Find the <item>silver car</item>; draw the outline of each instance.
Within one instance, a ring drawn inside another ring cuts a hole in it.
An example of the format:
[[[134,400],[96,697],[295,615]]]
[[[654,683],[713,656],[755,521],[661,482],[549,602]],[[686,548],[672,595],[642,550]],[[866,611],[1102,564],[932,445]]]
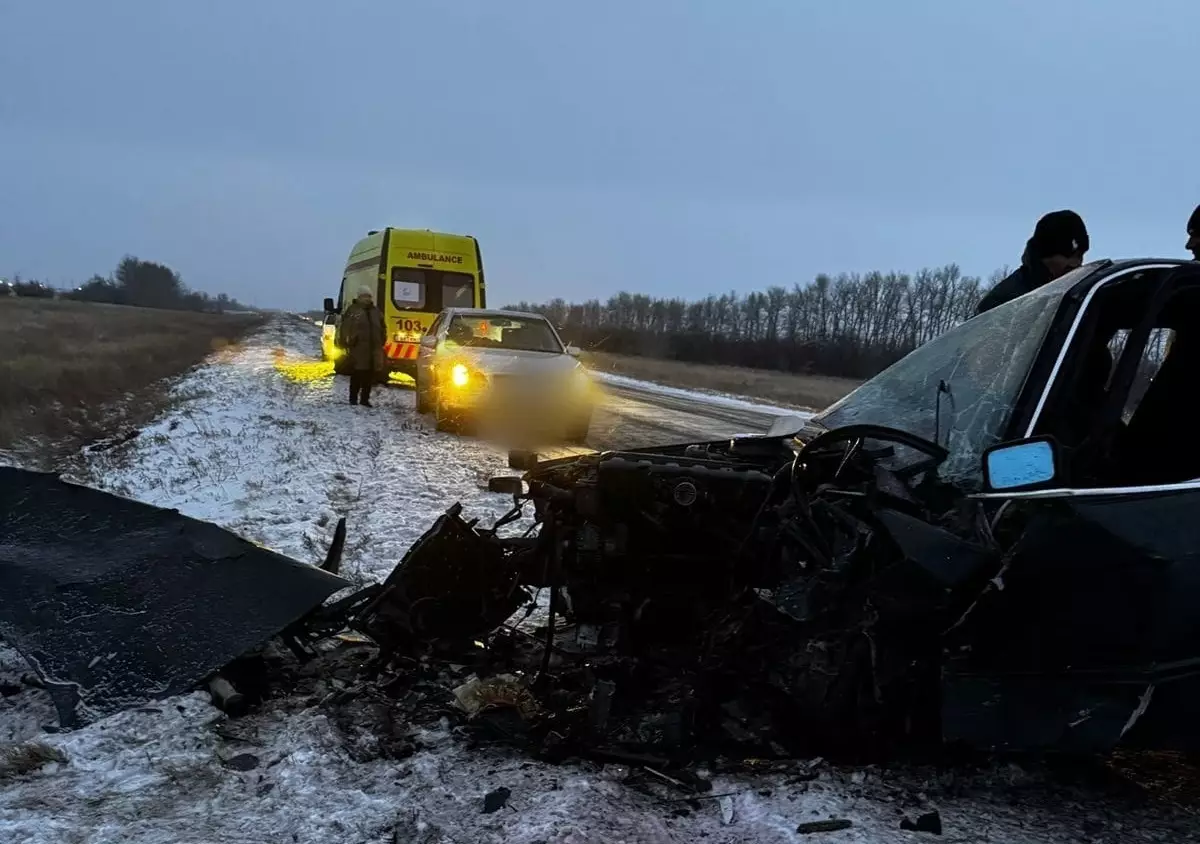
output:
[[[460,431],[479,423],[513,426],[542,435],[560,436],[571,442],[586,441],[596,397],[594,382],[578,359],[579,349],[565,345],[551,323],[541,315],[511,311],[455,308],[441,312],[421,340],[417,363],[416,398],[418,413],[435,413],[438,430]]]

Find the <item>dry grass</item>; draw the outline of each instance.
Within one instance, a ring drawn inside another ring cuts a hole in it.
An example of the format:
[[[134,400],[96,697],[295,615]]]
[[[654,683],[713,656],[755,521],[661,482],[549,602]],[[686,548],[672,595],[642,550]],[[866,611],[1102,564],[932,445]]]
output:
[[[83,443],[114,432],[115,427],[142,424],[155,416],[170,400],[161,379],[184,372],[211,353],[232,344],[262,320],[258,316],[202,314],[74,302],[0,297],[0,450],[16,451],[24,460],[34,459],[43,465],[52,465],[59,455]]]
[[[0,780],[22,776],[33,772],[50,763],[64,763],[68,761],[66,755],[60,750],[42,742],[31,741],[23,744],[0,747]]]
[[[598,353],[585,353],[583,360],[592,369],[679,388],[705,390],[745,397],[782,405],[818,409],[824,408],[856,388],[861,382],[850,379],[825,376],[796,375],[780,372],[719,365],[700,365],[668,360]]]

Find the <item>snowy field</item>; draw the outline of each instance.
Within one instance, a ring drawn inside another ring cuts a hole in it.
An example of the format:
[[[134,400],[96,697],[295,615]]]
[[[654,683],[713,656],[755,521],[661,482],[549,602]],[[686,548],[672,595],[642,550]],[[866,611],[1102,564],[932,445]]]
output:
[[[54,723],[53,708],[39,691],[12,691],[25,667],[15,653],[0,647],[0,747],[37,740],[47,761],[29,773],[13,774],[0,748],[0,844],[234,844],[359,844],[669,842],[1073,842],[1200,841],[1195,816],[1149,804],[1136,807],[1008,766],[977,773],[837,769],[816,761],[809,767],[761,775],[714,775],[712,797],[690,806],[668,789],[656,798],[622,783],[629,770],[595,764],[547,766],[511,752],[467,750],[445,728],[422,731],[417,752],[405,761],[357,760],[323,709],[305,700],[278,700],[246,718],[229,720],[200,693],[171,699],[60,735],[43,729]],[[178,383],[179,406],[127,445],[86,459],[80,476],[118,492],[212,521],[303,561],[322,560],[339,515],[349,517],[344,573],[363,582],[382,578],[438,514],[457,499],[485,521],[505,512],[509,500],[485,491],[490,474],[508,471],[502,449],[437,433],[414,412],[411,392],[380,389],[373,410],[345,405],[344,385],[315,360],[317,338],[310,326],[280,318],[237,349],[217,357]],[[939,810],[944,834],[901,831],[901,819]],[[484,814],[483,795],[502,786],[512,792],[506,808]],[[834,818],[851,822],[847,829],[801,833],[799,825]]]

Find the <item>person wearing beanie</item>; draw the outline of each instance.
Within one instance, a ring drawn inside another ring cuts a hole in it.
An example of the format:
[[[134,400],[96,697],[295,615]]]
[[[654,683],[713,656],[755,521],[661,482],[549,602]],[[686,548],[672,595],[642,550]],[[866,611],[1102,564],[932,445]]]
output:
[[[1194,260],[1200,261],[1200,205],[1198,205],[1193,212],[1188,222],[1187,227],[1188,240],[1185,248],[1192,252]]]
[[[1072,210],[1059,210],[1047,214],[1039,219],[1023,253],[1021,267],[994,286],[983,298],[977,307],[976,314],[980,314],[1021,296],[1050,282],[1081,266],[1090,245],[1087,229],[1081,217]]]
[[[386,341],[386,326],[381,310],[375,305],[372,290],[366,286],[362,286],[356,298],[343,312],[337,334],[336,344],[346,352],[351,365],[349,404],[371,407],[370,397],[373,384],[380,376],[384,368],[384,345]]]

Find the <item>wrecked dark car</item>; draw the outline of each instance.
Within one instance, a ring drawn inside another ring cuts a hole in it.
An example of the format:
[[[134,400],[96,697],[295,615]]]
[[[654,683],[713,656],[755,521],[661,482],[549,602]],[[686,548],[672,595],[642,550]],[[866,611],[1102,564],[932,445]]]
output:
[[[511,513],[485,528],[453,505],[408,552],[385,581],[355,592],[337,573],[345,532],[344,519],[321,567],[299,563],[184,515],[15,469],[0,469],[0,636],[27,658],[67,726],[204,685],[229,713],[280,678],[335,674],[336,686],[310,696],[329,705],[370,700],[345,718],[351,730],[365,712],[401,753],[413,750],[398,724],[444,718],[452,701],[474,737],[530,746],[546,759],[577,755],[634,763],[682,779],[686,762],[727,756],[750,760],[806,755],[869,756],[962,746],[980,750],[1103,753],[1117,746],[1200,751],[1200,519],[1200,460],[1184,398],[1200,363],[1200,264],[1145,260],[1094,263],[946,332],[812,419],[782,419],[765,435],[538,461],[530,452],[509,455],[520,475],[492,479],[492,490],[514,495]],[[304,669],[271,673],[280,653]]]
[[[510,462],[523,476],[494,479],[492,489],[515,495],[511,517],[486,530],[465,519],[457,505],[440,518],[351,622],[381,645],[384,662],[473,647],[494,653],[494,673],[523,671],[545,717],[535,738],[547,745],[572,740],[628,749],[689,746],[704,737],[763,754],[885,750],[961,743],[982,750],[1104,752],[1116,745],[1200,750],[1200,560],[1200,457],[1184,398],[1200,365],[1200,266],[1167,260],[1091,263],[1030,294],[970,320],[923,346],[811,420],[782,420],[767,436],[603,453],[539,462],[534,454],[513,454]],[[546,619],[536,636],[516,633],[510,619],[538,590],[547,591]],[[536,527],[506,536],[524,512]]]

